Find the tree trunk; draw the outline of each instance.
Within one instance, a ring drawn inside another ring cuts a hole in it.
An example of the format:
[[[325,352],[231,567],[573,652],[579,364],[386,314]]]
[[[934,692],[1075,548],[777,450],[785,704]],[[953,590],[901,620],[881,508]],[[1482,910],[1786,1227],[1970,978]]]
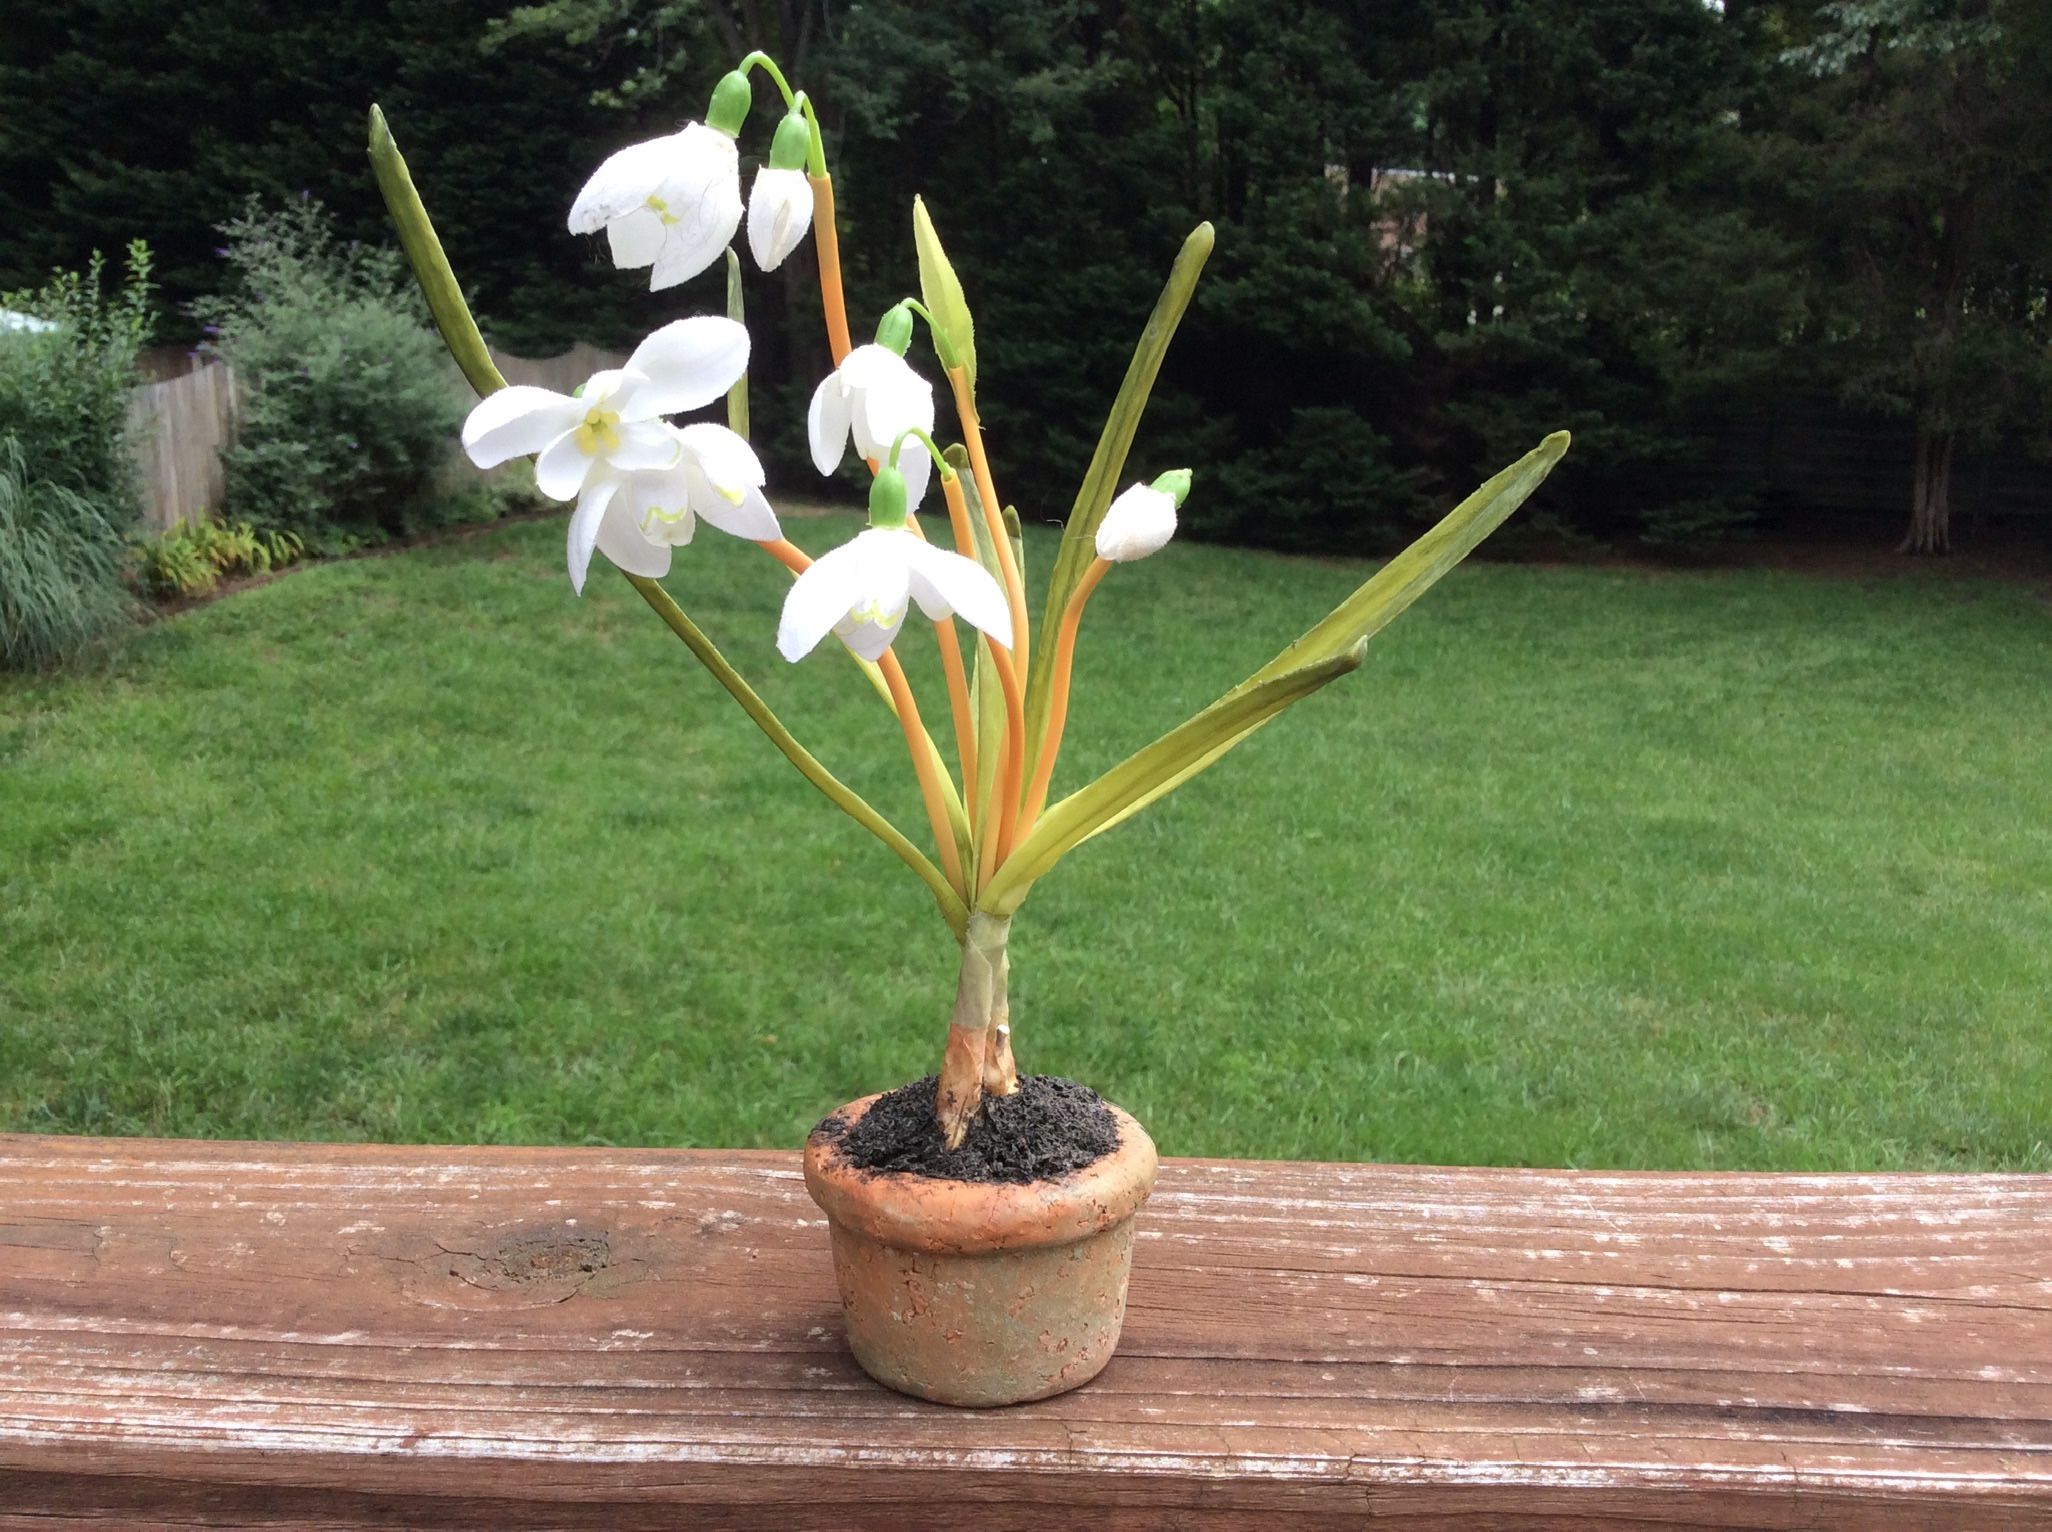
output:
[[[1912,513],[1908,530],[1897,551],[1912,554],[1937,554],[1950,552],[1950,514],[1949,493],[1956,438],[1956,431],[1918,427],[1912,489]]]

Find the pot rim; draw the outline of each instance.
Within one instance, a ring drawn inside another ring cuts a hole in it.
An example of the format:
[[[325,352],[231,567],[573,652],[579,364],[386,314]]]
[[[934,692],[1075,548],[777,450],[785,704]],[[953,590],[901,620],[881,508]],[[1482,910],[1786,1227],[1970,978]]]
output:
[[[1153,1141],[1129,1113],[1107,1101],[1120,1133],[1117,1147],[1088,1166],[1056,1178],[1028,1183],[984,1183],[854,1168],[841,1159],[838,1132],[828,1137],[817,1126],[807,1138],[803,1163],[807,1191],[834,1224],[855,1229],[892,1247],[929,1253],[967,1255],[1069,1244],[1123,1223],[1148,1198],[1159,1160]],[[883,1093],[875,1093],[845,1105],[832,1114],[852,1126]]]

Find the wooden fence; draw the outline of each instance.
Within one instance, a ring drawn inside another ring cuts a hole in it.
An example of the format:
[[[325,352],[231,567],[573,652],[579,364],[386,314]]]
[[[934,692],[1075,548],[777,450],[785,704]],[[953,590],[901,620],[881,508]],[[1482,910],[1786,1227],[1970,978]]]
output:
[[[221,453],[235,442],[240,419],[239,397],[231,369],[216,360],[186,374],[140,385],[131,393],[131,419],[134,424],[137,460],[143,483],[146,526],[160,531],[220,509],[225,485]],[[496,352],[493,357],[510,383],[532,385],[568,393],[596,371],[622,365],[626,357],[580,342],[558,356],[534,360]]]
[[[888,1393],[860,1374],[845,1347],[826,1231],[789,1153],[204,1143],[0,1136],[0,1528],[190,1526],[672,1529],[1093,1529],[1097,1532],[1723,1528],[2009,1532],[2052,1528],[2052,1176],[1652,1174],[1166,1160],[1138,1228],[1125,1340],[1104,1375],[1078,1392],[1005,1410],[955,1412]]]
[[[239,402],[231,370],[219,362],[211,362],[195,371],[139,386],[132,391],[130,409],[137,455],[144,486],[145,524],[161,531],[220,507],[224,483],[220,452],[234,440],[239,420]]]

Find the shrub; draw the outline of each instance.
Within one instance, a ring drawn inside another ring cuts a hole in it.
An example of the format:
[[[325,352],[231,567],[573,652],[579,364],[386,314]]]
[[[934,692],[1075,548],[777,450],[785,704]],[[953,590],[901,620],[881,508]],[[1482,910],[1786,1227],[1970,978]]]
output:
[[[27,452],[17,437],[0,434],[0,664],[11,669],[32,669],[64,660],[96,636],[127,618],[129,604],[119,577],[123,530],[109,520],[103,502],[70,486],[32,475]]]
[[[195,596],[212,590],[223,580],[263,574],[296,561],[304,552],[304,542],[296,534],[281,530],[258,530],[247,522],[229,523],[207,516],[141,541],[136,548],[135,568],[138,585],[156,597]]]
[[[198,311],[214,336],[212,347],[234,368],[246,398],[238,443],[224,454],[228,511],[258,527],[292,532],[315,552],[334,552],[434,523],[434,479],[464,414],[457,380],[393,249],[338,243],[323,205],[307,199],[270,212],[253,202],[224,228],[231,278],[228,293]]]
[[[140,490],[130,444],[129,395],[137,380],[136,359],[149,331],[149,251],[137,241],[129,247],[125,281],[111,298],[102,291],[106,265],[96,253],[86,272],[59,272],[41,289],[0,294],[0,306],[50,322],[49,331],[0,330],[0,665],[20,669],[57,662],[126,616],[130,606],[120,579],[122,551],[140,509]]]

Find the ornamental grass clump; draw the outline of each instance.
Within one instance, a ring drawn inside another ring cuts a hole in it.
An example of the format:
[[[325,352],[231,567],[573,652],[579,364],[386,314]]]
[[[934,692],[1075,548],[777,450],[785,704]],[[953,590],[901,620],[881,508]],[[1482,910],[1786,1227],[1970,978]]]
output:
[[[727,313],[676,318],[654,330],[619,369],[598,373],[573,395],[505,385],[488,355],[382,115],[372,109],[370,153],[404,245],[450,351],[482,397],[461,432],[480,468],[531,455],[542,494],[571,506],[565,555],[572,588],[582,591],[595,553],[614,565],[794,766],[834,804],[871,832],[923,882],[963,952],[933,1105],[942,1139],[958,1147],[988,1099],[1020,1089],[1007,981],[1010,926],[1033,889],[1063,856],[1203,771],[1287,707],[1361,665],[1367,641],[1458,562],[1535,490],[1569,445],[1558,432],[1474,493],[1310,630],[1206,708],[1095,780],[1054,795],[1085,606],[1122,564],[1154,554],[1169,542],[1198,477],[1180,464],[1128,472],[1127,459],[1152,385],[1214,239],[1202,223],[1184,241],[1111,409],[1034,608],[1016,511],[1003,500],[979,422],[977,334],[965,293],[923,201],[911,207],[919,289],[879,315],[870,341],[856,346],[843,294],[832,181],[812,105],[758,52],[720,80],[703,122],[611,155],[590,178],[567,217],[570,234],[604,234],[617,268],[647,271],[660,292],[726,261]],[[660,583],[700,522],[758,545],[794,576],[774,631],[777,652],[794,664],[835,643],[901,730],[926,817],[924,846],[839,780],[806,748]],[[764,271],[780,266],[809,230],[816,250],[823,321],[835,367],[812,393],[806,427],[815,467],[831,475],[851,448],[872,470],[867,527],[816,556],[784,534],[747,435],[747,337],[733,242],[745,219],[750,252]],[[758,69],[772,79],[786,107],[744,200],[740,151]],[[918,698],[895,653],[908,629],[938,650],[946,698]],[[684,418],[725,401],[725,422]],[[953,409],[945,425],[936,401],[943,388]]]

